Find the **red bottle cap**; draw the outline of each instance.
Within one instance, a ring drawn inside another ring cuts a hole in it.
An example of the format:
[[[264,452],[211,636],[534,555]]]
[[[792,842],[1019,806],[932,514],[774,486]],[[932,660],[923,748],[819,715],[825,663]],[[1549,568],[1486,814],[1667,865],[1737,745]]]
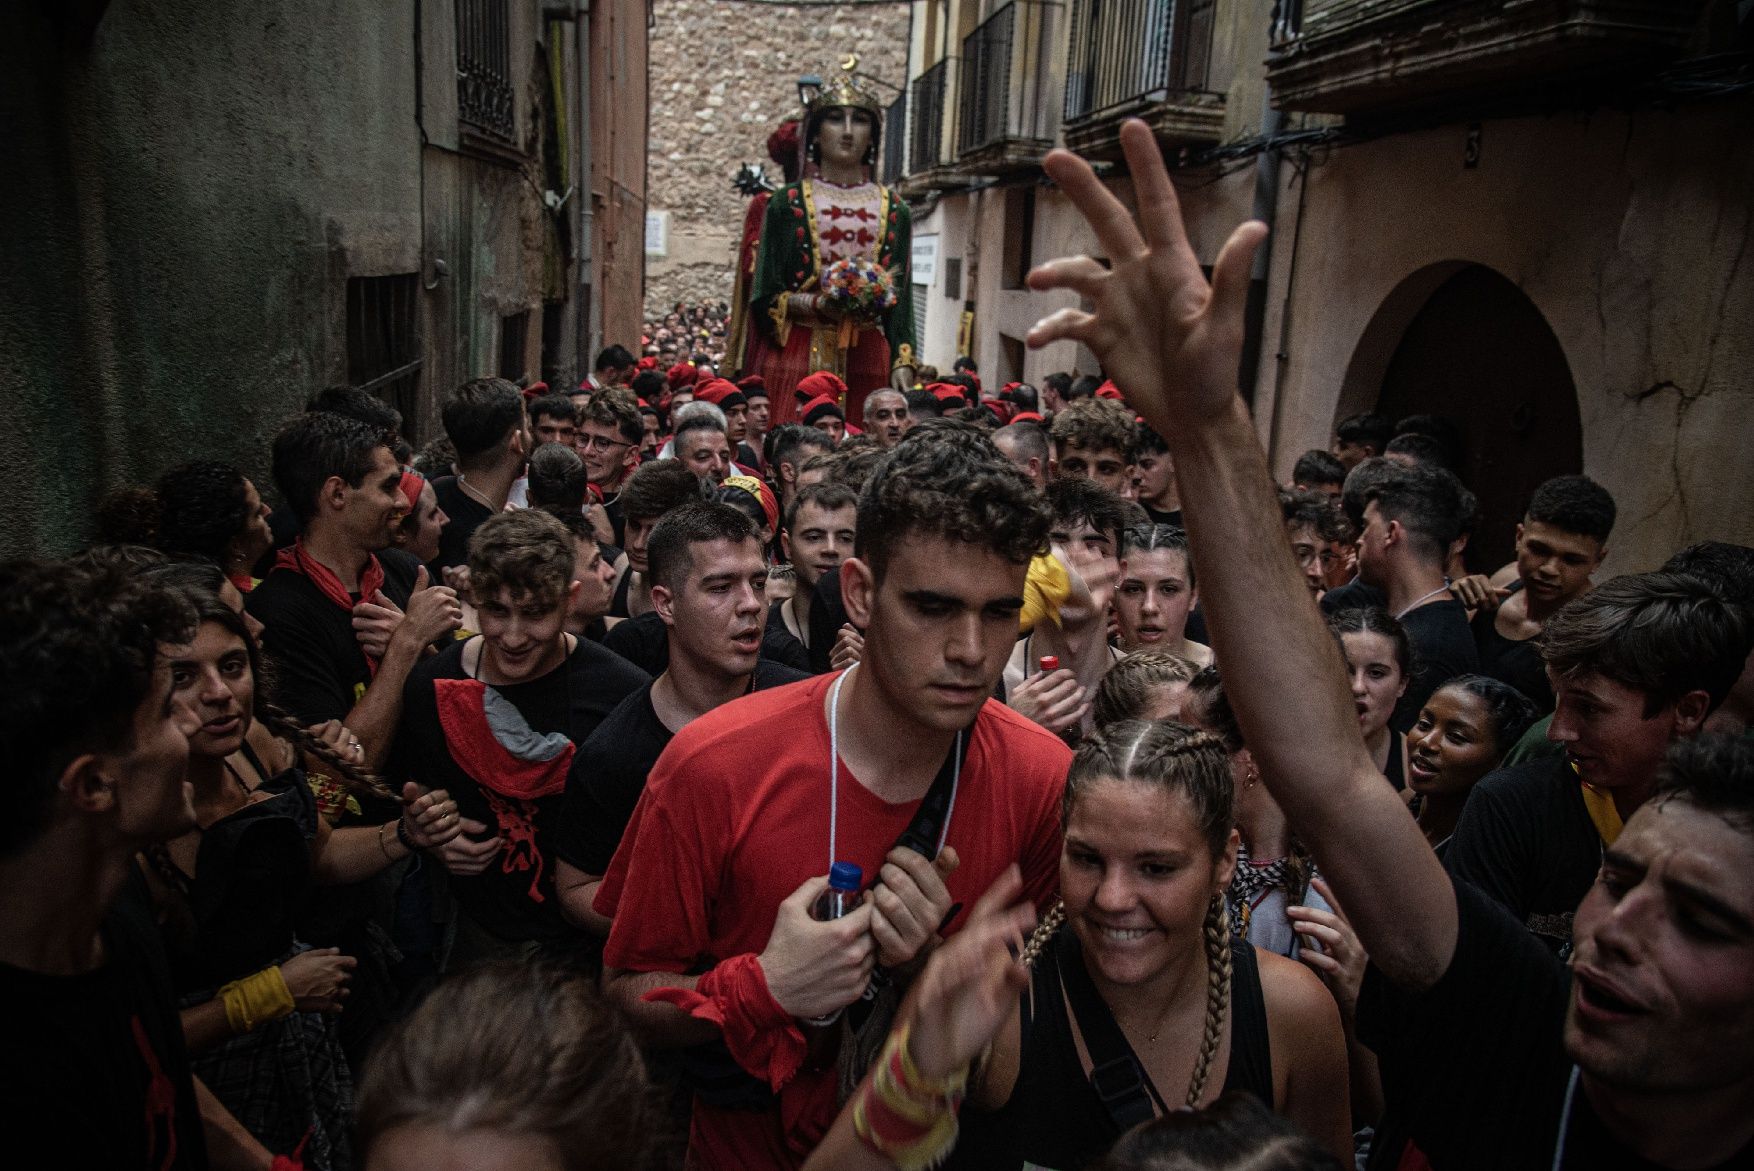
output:
[[[1046,673],[1059,669],[1059,661],[1057,656],[1048,655],[1040,657],[1040,668],[1041,672]]]

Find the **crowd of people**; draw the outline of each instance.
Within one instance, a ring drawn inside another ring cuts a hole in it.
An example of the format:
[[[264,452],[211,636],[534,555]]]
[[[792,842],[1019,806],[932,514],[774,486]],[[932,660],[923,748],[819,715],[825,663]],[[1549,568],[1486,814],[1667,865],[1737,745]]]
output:
[[[4,734],[15,758],[0,857],[5,1116],[74,1167],[478,1168],[1734,1168],[1754,1162],[1754,550],[1707,540],[1647,571],[1598,580],[1616,520],[1612,495],[1583,475],[1550,479],[1527,502],[1511,563],[1467,569],[1477,510],[1445,419],[1353,416],[1277,486],[1235,385],[1250,262],[1265,229],[1244,224],[1203,276],[1149,130],[1123,129],[1138,219],[1072,154],[1046,163],[1114,261],[1050,261],[1029,282],[1084,298],[1038,323],[1030,343],[1084,342],[1106,374],[988,387],[971,361],[845,411],[846,387],[824,372],[792,388],[798,422],[770,427],[769,388],[713,369],[714,318],[678,309],[634,352],[610,345],[575,391],[479,377],[444,397],[442,438],[414,452],[394,411],[357,387],[325,389],[273,437],[273,509],[233,460],[183,463],[98,509],[100,540],[76,557],[0,565]]]

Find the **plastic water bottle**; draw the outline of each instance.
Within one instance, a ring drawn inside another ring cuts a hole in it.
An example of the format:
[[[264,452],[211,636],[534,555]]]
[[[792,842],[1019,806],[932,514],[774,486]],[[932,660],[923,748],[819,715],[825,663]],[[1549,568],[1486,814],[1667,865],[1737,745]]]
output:
[[[862,885],[862,867],[852,862],[838,861],[832,864],[829,876],[829,885],[811,905],[810,916],[817,921],[829,921],[844,917],[860,905],[860,892]],[[825,1016],[808,1018],[805,1023],[820,1027],[832,1024],[840,1017],[843,1009],[837,1009]]]

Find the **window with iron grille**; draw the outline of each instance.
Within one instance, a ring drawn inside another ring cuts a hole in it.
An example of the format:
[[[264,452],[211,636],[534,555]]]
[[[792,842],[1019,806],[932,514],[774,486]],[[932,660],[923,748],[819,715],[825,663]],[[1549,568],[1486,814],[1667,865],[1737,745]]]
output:
[[[406,274],[350,278],[347,283],[347,381],[375,394],[403,414],[404,436],[413,439],[412,430],[416,421],[423,349],[419,332],[419,274]]]
[[[491,138],[509,144],[514,142],[514,91],[511,79],[509,18],[506,0],[456,0],[459,119],[465,126]]]

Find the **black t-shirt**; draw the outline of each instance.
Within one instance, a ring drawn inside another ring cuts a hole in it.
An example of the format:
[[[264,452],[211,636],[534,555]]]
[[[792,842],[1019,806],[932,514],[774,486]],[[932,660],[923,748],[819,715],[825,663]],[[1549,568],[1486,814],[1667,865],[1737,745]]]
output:
[[[818,580],[812,601],[809,624],[808,670],[817,675],[831,671],[831,655],[841,627],[850,621],[841,595],[839,567],[826,571]]]
[[[603,645],[655,677],[663,672],[668,666],[668,628],[654,610],[623,621],[610,628],[603,640]],[[768,622],[764,630],[759,653],[761,659],[779,663],[807,672],[808,662],[802,645],[781,626]]]
[[[387,775],[448,790],[463,817],[484,823],[506,843],[481,874],[470,876],[449,875],[450,886],[464,910],[482,927],[507,940],[560,941],[577,935],[561,914],[556,897],[548,826],[559,817],[565,791],[529,800],[486,791],[455,759],[437,709],[435,680],[470,678],[463,666],[462,642],[420,664],[410,676],[404,696],[404,715]],[[537,734],[561,732],[577,745],[583,743],[616,707],[650,681],[645,673],[598,644],[582,638],[563,666],[529,682],[492,687]]]
[[[1546,1171],[1555,1165],[1567,1171],[1643,1171],[1654,1166],[1619,1147],[1606,1132],[1581,1087],[1575,1095],[1560,1162],[1554,1162],[1572,1064],[1563,1051],[1562,1030],[1570,993],[1569,971],[1498,906],[1466,883],[1455,883],[1458,918],[1457,950],[1441,980],[1421,994],[1394,987],[1374,966],[1368,968],[1358,1007],[1358,1034],[1381,1058],[1387,1111],[1373,1145],[1369,1167],[1381,1171],[1396,1168],[1409,1139],[1424,1153],[1434,1170]],[[1721,1167],[1747,1167],[1752,1147]]]
[[[0,964],[0,997],[9,1008],[0,1032],[0,1117],[16,1159],[67,1168],[205,1168],[208,1164],[203,1133],[167,965],[147,897],[132,866],[129,881],[101,923],[105,962],[96,971],[72,976],[46,975]],[[40,1140],[39,1157],[32,1161],[26,1150]]]
[[[1344,609],[1377,607],[1386,609],[1387,597],[1384,592],[1357,577],[1348,583],[1325,592],[1320,599],[1319,605],[1324,614],[1332,614]]]
[[[1492,772],[1471,790],[1444,860],[1450,874],[1473,884],[1556,950],[1570,943],[1572,914],[1594,881],[1602,860],[1602,842],[1582,799],[1579,780],[1562,755]]]
[[[479,526],[494,515],[490,509],[464,490],[456,476],[444,476],[431,481],[438,504],[448,517],[448,522],[440,533],[440,554],[430,565],[435,581],[442,581],[438,571],[466,564],[469,539]]]
[[[1547,714],[1555,708],[1555,700],[1535,638],[1520,640],[1509,639],[1496,629],[1496,611],[1482,611],[1475,616],[1471,625],[1476,644],[1481,673],[1501,681],[1515,688],[1535,704],[1537,711]],[[1511,588],[1513,593],[1522,587],[1518,581]]]
[[[556,855],[587,874],[605,874],[641,796],[650,770],[674,735],[657,715],[651,701],[651,683],[631,695],[606,718],[579,749],[568,776],[565,803],[551,840]],[[772,661],[759,660],[753,674],[753,692],[807,679],[809,674]]]
[[[1151,523],[1185,527],[1181,508],[1166,511],[1156,509],[1141,501],[1141,505]]]
[[[619,556],[621,549],[625,547],[626,518],[620,500],[620,492],[616,493],[605,500],[603,506],[605,514],[612,528],[616,549],[615,556]],[[604,558],[612,563],[615,558],[604,552]]]
[[[307,576],[289,569],[276,569],[246,597],[246,609],[264,625],[260,643],[276,668],[273,700],[305,725],[345,717],[370,684],[373,672],[352,628],[352,614],[327,598]],[[383,593],[398,606],[406,608],[416,577],[419,563],[408,553],[391,549],[376,554],[385,574]]]
[[[1452,597],[1445,597],[1410,611],[1401,620],[1413,652],[1413,675],[1391,718],[1391,727],[1402,733],[1411,730],[1423,705],[1444,682],[1459,675],[1476,672],[1479,664],[1473,636],[1468,624],[1466,608]]]

